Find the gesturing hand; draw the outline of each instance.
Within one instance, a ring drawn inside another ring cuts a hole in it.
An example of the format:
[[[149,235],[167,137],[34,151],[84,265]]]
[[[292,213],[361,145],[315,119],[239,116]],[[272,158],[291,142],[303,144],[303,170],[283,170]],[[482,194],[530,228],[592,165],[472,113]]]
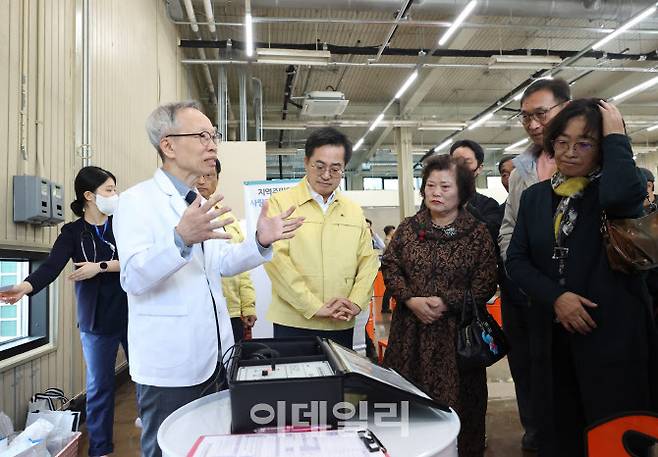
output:
[[[577,332],[583,335],[590,333],[597,326],[585,308],[585,306],[593,308],[599,306],[584,297],[570,292],[565,292],[557,298],[554,304],[554,310],[559,321],[568,332],[572,333]]]
[[[15,285],[11,288],[0,293],[0,303],[13,304],[19,301],[23,296],[32,292],[33,288],[31,284],[26,281],[24,281]]]
[[[614,105],[600,99],[599,105],[599,109],[602,115],[603,131],[603,137],[612,134],[625,134],[625,130],[622,116],[618,108]]]
[[[257,223],[257,229],[256,233],[257,239],[261,246],[268,247],[273,243],[282,239],[289,239],[295,236],[295,231],[302,225],[305,218],[303,217],[288,219],[292,214],[296,208],[295,206],[291,207],[286,211],[277,215],[270,217],[267,216],[269,206],[269,202],[265,201],[262,207]]]
[[[68,279],[74,281],[86,280],[87,279],[92,278],[101,272],[100,265],[99,263],[91,262],[77,262],[73,265],[77,267],[75,271],[68,276]]]
[[[194,201],[184,212],[175,229],[181,237],[185,244],[188,246],[211,239],[230,239],[231,235],[223,231],[214,231],[233,222],[232,217],[222,220],[216,219],[231,210],[225,206],[219,209],[214,209],[215,205],[224,198],[218,194],[212,196],[201,206],[201,197],[199,194]]]

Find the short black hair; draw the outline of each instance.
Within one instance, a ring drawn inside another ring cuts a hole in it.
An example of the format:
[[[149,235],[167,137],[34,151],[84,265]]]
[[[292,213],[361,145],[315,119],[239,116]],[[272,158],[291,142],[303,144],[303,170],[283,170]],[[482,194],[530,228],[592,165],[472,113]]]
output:
[[[344,146],[344,162],[346,166],[349,162],[352,155],[352,144],[346,136],[335,128],[329,127],[324,127],[312,132],[307,139],[305,145],[305,155],[308,159],[313,155],[314,149],[327,145]]]
[[[383,230],[385,234],[386,235],[388,236],[391,232],[395,230],[395,226],[391,225],[386,225]]]
[[[451,145],[449,153],[451,156],[456,149],[460,147],[467,147],[473,151],[479,167],[483,163],[484,159],[484,150],[480,144],[472,140],[464,139],[456,142]]]
[[[554,157],[554,152],[553,143],[565,130],[570,120],[581,116],[585,118],[585,129],[587,134],[591,136],[593,140],[600,141],[603,137],[603,127],[602,116],[600,110],[600,99],[588,98],[586,99],[578,99],[571,102],[553,118],[544,130],[544,149],[549,157]]]
[[[500,174],[502,174],[502,166],[507,162],[514,159],[516,157],[513,155],[505,155],[503,156],[502,156],[498,164],[499,175]]]
[[[220,159],[215,159],[215,164],[216,176],[220,176],[219,175],[221,172],[221,164],[219,160]]]
[[[475,178],[473,172],[466,167],[463,162],[452,157],[446,154],[431,157],[425,161],[422,173],[422,182],[420,191],[421,196],[425,197],[425,187],[430,174],[435,171],[450,170],[454,170],[456,175],[456,180],[459,198],[460,207],[463,207],[475,193]]]
[[[546,90],[552,93],[556,101],[561,103],[571,100],[571,92],[569,84],[563,78],[556,78],[552,79],[540,79],[534,82],[529,86],[524,91],[520,101],[521,105],[525,99],[534,93],[539,91]]]

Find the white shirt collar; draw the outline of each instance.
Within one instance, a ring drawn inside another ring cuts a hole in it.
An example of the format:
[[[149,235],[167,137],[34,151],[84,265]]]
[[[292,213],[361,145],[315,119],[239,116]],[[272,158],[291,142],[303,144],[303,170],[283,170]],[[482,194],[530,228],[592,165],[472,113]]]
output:
[[[326,213],[329,207],[334,201],[336,197],[336,191],[334,190],[327,200],[326,203],[323,196],[318,193],[312,188],[308,182],[307,183],[308,188],[312,197],[320,206],[323,212]]]

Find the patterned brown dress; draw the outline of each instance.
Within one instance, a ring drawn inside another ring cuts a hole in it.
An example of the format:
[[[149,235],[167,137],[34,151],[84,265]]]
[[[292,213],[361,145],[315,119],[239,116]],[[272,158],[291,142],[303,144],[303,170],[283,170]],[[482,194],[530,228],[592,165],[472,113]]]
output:
[[[391,328],[384,363],[420,385],[431,397],[457,410],[462,426],[458,439],[459,457],[480,457],[484,454],[485,420],[487,402],[486,369],[459,372],[456,360],[456,333],[466,290],[470,287],[477,303],[485,303],[496,291],[496,260],[493,242],[484,224],[478,221],[467,211],[461,210],[455,221],[449,227],[439,228],[432,226],[429,210],[421,209],[417,214],[404,220],[397,230],[382,259],[382,269],[386,286],[392,293],[398,304],[392,317]],[[450,310],[431,325],[423,324],[404,303],[413,296],[440,296]]]

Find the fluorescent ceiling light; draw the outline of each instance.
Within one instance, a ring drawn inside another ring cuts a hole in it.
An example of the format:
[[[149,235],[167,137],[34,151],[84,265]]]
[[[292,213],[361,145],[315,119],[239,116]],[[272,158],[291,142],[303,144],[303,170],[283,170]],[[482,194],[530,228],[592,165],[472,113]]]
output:
[[[423,131],[449,131],[460,130],[465,127],[465,123],[442,123],[435,125],[420,125],[416,130]]]
[[[246,47],[245,52],[248,57],[253,57],[253,30],[252,17],[250,13],[245,14],[245,39]]]
[[[435,153],[446,147],[452,143],[452,139],[447,139],[439,145],[434,148],[433,151]]]
[[[271,63],[280,64],[282,63],[294,65],[316,65],[327,66],[331,58],[331,51],[318,50],[320,51],[310,50],[284,49],[268,48],[259,48],[256,50],[257,60],[260,63]]]
[[[477,4],[477,0],[471,0],[464,9],[459,15],[440,39],[438,43],[439,46],[443,46],[454,33],[473,10]]]
[[[657,9],[656,5],[655,5],[647,9],[642,12],[602,39],[600,40],[592,46],[592,49],[597,50],[604,46],[607,43],[622,33],[623,33],[637,24],[648,17],[655,13]]]
[[[468,126],[468,130],[472,130],[480,126],[493,117],[494,113],[493,111],[484,115],[479,118],[474,122]]]
[[[384,118],[384,113],[381,113],[375,120],[371,126],[369,127],[369,131],[373,131],[379,124]]]
[[[358,150],[362,145],[364,141],[364,139],[363,137],[359,139],[355,145],[354,144],[353,151],[354,151]]]
[[[523,145],[529,141],[528,137],[518,141],[512,144],[505,148],[504,149],[505,152],[515,149],[522,145]]]
[[[397,98],[398,100],[411,85],[417,77],[418,76],[418,72],[417,70],[412,73],[400,88],[395,95],[396,100]]]
[[[614,102],[618,102],[631,96],[637,93],[645,90],[657,84],[658,84],[658,77],[655,77],[649,80],[623,92],[611,98],[610,101]]]
[[[648,131],[653,131],[658,129],[658,124],[657,124],[655,125],[654,125],[646,129]]]
[[[488,64],[489,68],[500,68],[524,66],[531,65],[540,67],[553,66],[557,65],[563,61],[559,56],[543,55],[492,55]]]

